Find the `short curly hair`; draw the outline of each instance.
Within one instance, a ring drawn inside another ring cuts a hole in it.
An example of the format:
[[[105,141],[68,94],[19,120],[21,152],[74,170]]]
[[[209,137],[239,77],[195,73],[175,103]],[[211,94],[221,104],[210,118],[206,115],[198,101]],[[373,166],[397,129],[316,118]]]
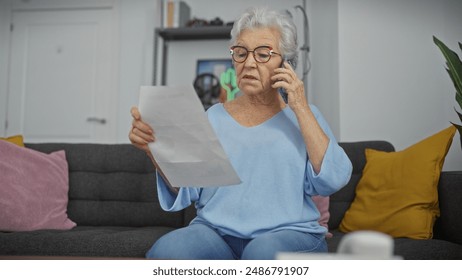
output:
[[[279,44],[280,51],[286,61],[287,60],[295,69],[298,61],[298,53],[297,30],[292,18],[287,11],[281,11],[271,10],[266,7],[254,7],[246,10],[234,24],[231,33],[231,43],[236,45],[236,41],[240,34],[243,30],[259,28],[275,28],[280,31],[281,38]]]

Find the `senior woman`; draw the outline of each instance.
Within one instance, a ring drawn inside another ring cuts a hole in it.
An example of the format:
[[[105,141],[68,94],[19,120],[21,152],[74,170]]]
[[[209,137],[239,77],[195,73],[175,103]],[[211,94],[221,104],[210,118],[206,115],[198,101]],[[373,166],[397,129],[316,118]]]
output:
[[[318,223],[320,215],[311,197],[317,195],[328,196],[342,188],[349,180],[352,168],[351,163],[343,150],[336,141],[328,125],[317,108],[309,104],[305,95],[303,83],[297,76],[291,65],[296,65],[297,59],[296,28],[291,18],[285,13],[262,8],[254,8],[246,11],[235,23],[231,32],[232,37],[230,50],[237,76],[238,86],[242,94],[234,100],[212,106],[207,112],[207,116],[232,164],[243,182],[237,185],[221,187],[170,189],[161,176],[157,176],[158,195],[162,208],[167,211],[181,210],[195,202],[197,217],[186,227],[175,230],[161,237],[146,254],[146,258],[173,259],[274,259],[278,252],[327,252],[327,247],[325,239],[327,229]],[[131,111],[133,118],[133,126],[128,137],[135,146],[146,151],[152,157],[146,144],[155,140],[155,130],[142,121],[138,110],[134,107]],[[278,91],[279,87],[285,89],[288,96],[287,105]]]

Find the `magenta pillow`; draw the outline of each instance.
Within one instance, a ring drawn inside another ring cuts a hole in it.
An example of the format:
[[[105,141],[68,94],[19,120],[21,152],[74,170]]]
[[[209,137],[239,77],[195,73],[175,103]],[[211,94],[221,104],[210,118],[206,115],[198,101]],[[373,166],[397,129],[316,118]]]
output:
[[[48,154],[42,153],[31,149],[20,147],[9,142],[0,140],[0,231],[29,231],[43,229],[52,229],[65,230],[73,228],[77,225],[67,217],[68,193],[69,188],[68,181],[68,167],[64,151],[59,151]]]
[[[328,222],[330,217],[329,206],[329,197],[319,196],[313,196],[312,199],[320,213],[320,217],[318,221],[320,225],[326,227],[328,230]],[[332,233],[328,232],[327,231],[326,238],[328,238],[332,237]]]

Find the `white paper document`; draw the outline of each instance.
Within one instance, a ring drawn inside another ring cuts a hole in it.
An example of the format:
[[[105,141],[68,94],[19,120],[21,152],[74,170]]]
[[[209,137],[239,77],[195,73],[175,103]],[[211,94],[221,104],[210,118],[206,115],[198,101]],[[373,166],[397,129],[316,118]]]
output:
[[[156,140],[148,145],[157,165],[167,182],[174,187],[204,187],[234,185],[241,182],[224,151],[208,120],[203,107],[193,87],[149,86],[142,86],[140,90],[139,109],[143,121],[147,123],[153,128]]]

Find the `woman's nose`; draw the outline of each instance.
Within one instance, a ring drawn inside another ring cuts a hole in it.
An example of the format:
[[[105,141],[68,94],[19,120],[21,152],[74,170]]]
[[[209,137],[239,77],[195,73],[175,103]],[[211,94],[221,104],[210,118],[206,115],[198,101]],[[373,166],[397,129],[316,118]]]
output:
[[[253,52],[251,54],[249,51],[249,53],[246,60],[244,61],[244,65],[247,67],[255,67],[257,63],[257,61],[255,59]]]

